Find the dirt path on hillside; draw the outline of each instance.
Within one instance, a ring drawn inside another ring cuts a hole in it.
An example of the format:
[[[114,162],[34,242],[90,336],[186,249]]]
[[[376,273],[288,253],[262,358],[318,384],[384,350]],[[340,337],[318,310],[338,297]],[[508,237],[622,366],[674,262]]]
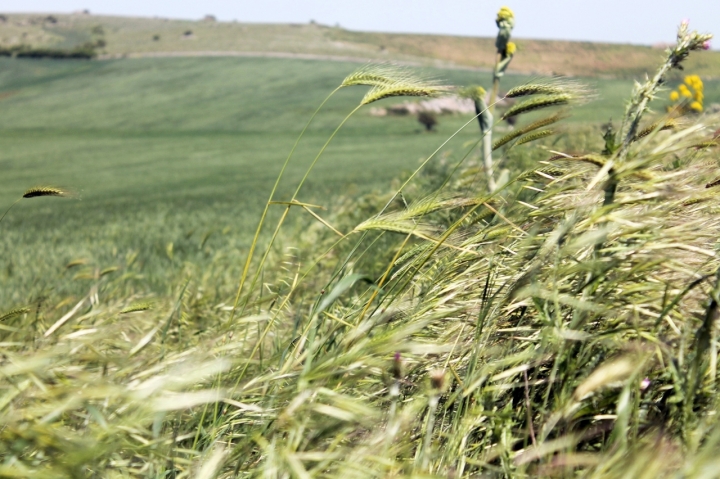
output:
[[[385,60],[380,58],[349,56],[279,52],[237,51],[177,51],[175,52],[134,52],[122,54],[110,54],[97,56],[99,60],[107,60],[127,58],[172,58],[195,57],[236,57],[259,58],[276,58],[342,62],[361,63],[388,61],[398,65],[418,67],[429,67],[445,69],[462,70],[482,72],[489,72],[493,70],[486,68],[471,67],[430,59],[424,60]]]

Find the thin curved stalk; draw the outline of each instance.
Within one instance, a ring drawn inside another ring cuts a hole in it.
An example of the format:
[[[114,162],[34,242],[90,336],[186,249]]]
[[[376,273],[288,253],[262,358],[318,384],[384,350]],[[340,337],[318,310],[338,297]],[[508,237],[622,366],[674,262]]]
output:
[[[302,187],[306,181],[310,173],[323,153],[342,127],[349,119],[352,115],[358,111],[363,105],[361,104],[356,107],[347,115],[330,136],[306,171],[303,177],[295,191],[290,201],[291,203],[295,201]],[[279,221],[268,245],[257,269],[257,271],[251,283],[250,290],[252,291],[257,281],[274,242],[290,210],[290,206],[288,206],[283,213]],[[251,256],[249,256],[246,264],[233,308],[233,313],[231,316],[231,320],[233,319],[245,281],[249,267]],[[250,298],[249,294],[247,299],[242,306],[241,313],[242,314]],[[255,239],[253,246],[254,247],[256,241]]]
[[[7,214],[22,198],[23,197],[19,198],[14,202],[11,205],[0,218],[0,222],[2,221]]]
[[[327,102],[342,86],[339,86],[329,94],[317,108],[305,126],[296,140],[289,154],[284,163],[273,187],[263,212],[257,228],[245,263],[231,314],[230,321],[234,319],[239,299],[245,283],[256,245],[271,203],[279,185],[281,179],[301,139],[304,135],[307,129],[319,112]]]
[[[426,165],[442,148],[470,124],[476,120],[486,110],[484,110],[474,116],[459,128],[438,147],[408,178],[398,189],[387,203],[378,214],[378,216],[385,212],[385,211],[409,183]],[[492,104],[489,108],[495,105]]]

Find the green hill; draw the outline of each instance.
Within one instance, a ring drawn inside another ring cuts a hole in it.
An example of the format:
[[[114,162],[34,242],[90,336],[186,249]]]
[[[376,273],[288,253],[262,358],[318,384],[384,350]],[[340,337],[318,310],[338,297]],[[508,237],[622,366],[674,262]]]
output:
[[[102,38],[106,45],[101,52],[104,56],[213,55],[268,55],[318,57],[360,61],[371,60],[390,60],[449,67],[490,68],[494,60],[492,39],[438,35],[396,34],[357,32],[315,24],[256,24],[221,22],[209,20],[193,21],[141,18],[97,16],[86,14],[58,15],[18,14],[3,16],[4,21],[0,22],[0,44],[5,46],[21,44],[46,47],[72,48],[86,42]],[[647,46],[519,39],[520,53],[513,62],[513,70],[519,73],[630,77],[653,70],[661,54],[660,49]],[[705,77],[720,77],[720,52],[705,52],[692,56],[686,69]]]

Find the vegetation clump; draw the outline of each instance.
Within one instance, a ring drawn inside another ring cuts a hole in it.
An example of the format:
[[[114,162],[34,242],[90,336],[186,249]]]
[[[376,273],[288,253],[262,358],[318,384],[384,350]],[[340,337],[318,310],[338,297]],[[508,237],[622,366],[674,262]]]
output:
[[[339,89],[350,86],[371,87],[314,156],[289,200],[277,197],[279,183],[307,129],[307,125],[291,151],[267,201],[233,299],[205,294],[213,274],[184,278],[167,295],[152,303],[124,295],[127,278],[112,275],[117,269],[89,268],[80,272],[90,280],[86,295],[64,299],[51,309],[19,307],[0,316],[3,351],[0,380],[0,475],[19,477],[478,477],[708,477],[717,465],[720,449],[717,328],[720,298],[718,171],[714,149],[700,145],[717,140],[718,118],[695,116],[683,123],[670,118],[646,120],[648,105],[670,70],[710,39],[681,25],[679,37],[655,76],[635,88],[617,134],[609,125],[603,141],[574,131],[547,144],[566,112],[543,116],[490,144],[505,164],[520,145],[541,142],[550,152],[528,168],[513,164],[495,181],[483,164],[488,156],[471,156],[490,130],[453,161],[433,162],[440,149],[430,154],[396,190],[383,196],[348,200],[339,212],[323,218],[301,197],[306,180],[339,131],[364,105],[392,95],[442,95],[448,88],[387,66],[367,67],[348,76],[318,109]],[[526,98],[508,110],[517,115],[583,100],[576,87],[540,82],[523,86]],[[300,233],[287,237],[281,228],[293,208],[309,215]],[[41,187],[28,190],[23,197],[64,196],[64,189]],[[498,13],[498,28],[511,29],[512,11]],[[269,219],[279,219],[266,244],[260,233]],[[303,248],[278,248],[278,243],[304,244]],[[485,90],[468,89],[481,103]],[[489,109],[485,104],[465,127]]]

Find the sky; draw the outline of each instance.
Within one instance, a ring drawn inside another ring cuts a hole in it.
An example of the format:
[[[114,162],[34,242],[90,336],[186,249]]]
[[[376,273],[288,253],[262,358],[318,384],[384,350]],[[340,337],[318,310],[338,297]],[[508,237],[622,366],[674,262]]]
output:
[[[65,13],[86,9],[96,14],[198,19],[210,13],[222,21],[274,23],[305,23],[311,20],[328,25],[339,25],[350,30],[447,34],[471,36],[493,36],[496,32],[494,16],[499,7],[507,5],[515,11],[517,23],[513,36],[522,38],[601,41],[652,45],[673,42],[677,25],[684,19],[690,19],[692,29],[720,35],[720,0],[518,0],[496,1],[468,0],[206,0],[202,2],[181,0],[5,0],[0,7],[4,13],[22,12]],[[720,37],[713,45],[715,50],[720,46]]]

